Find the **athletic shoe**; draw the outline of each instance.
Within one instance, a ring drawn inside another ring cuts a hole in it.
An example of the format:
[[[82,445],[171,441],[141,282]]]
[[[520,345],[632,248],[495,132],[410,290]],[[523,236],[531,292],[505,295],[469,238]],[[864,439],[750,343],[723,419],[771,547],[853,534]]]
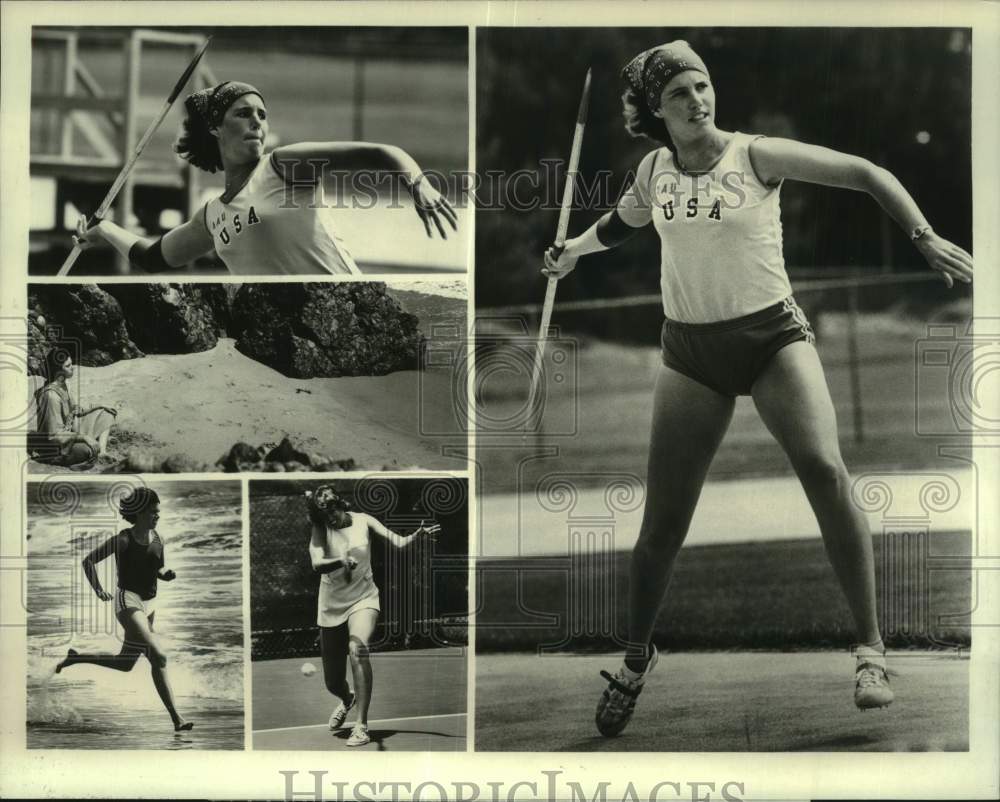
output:
[[[634,672],[624,666],[613,676],[602,670],[601,675],[609,682],[609,686],[603,693],[596,710],[595,723],[601,734],[607,737],[616,736],[622,732],[632,717],[637,698],[643,687],[645,678],[654,668],[658,659],[658,653],[654,645],[644,672]]]
[[[352,709],[356,701],[356,695],[352,694],[347,705],[342,701],[335,709],[331,715],[329,721],[330,730],[335,731],[342,727],[350,710]]]
[[[350,747],[362,746],[369,743],[371,739],[366,724],[356,723],[353,728],[351,734],[345,744]]]
[[[886,707],[894,700],[894,695],[889,683],[887,672],[884,666],[862,659],[858,659],[856,668],[854,701],[857,707],[862,711],[872,708],[879,708]]]

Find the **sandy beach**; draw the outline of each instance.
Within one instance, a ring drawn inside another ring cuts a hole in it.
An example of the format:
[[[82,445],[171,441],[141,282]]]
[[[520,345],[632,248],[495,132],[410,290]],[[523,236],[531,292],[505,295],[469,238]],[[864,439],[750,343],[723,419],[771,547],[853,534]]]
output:
[[[439,434],[453,417],[448,374],[441,372],[401,371],[378,377],[292,379],[237,352],[233,339],[221,339],[215,348],[204,352],[180,355],[153,355],[100,367],[82,367],[71,388],[81,406],[108,405],[118,409],[118,435],[112,435],[111,455],[119,459],[138,446],[158,461],[176,453],[212,466],[239,440],[254,446],[277,445],[286,434],[299,449],[338,460],[352,458],[360,469],[404,468],[461,469],[458,459],[441,456],[441,446],[465,437],[421,437],[420,416],[435,423],[427,429]],[[33,472],[50,472],[52,468],[35,463]]]

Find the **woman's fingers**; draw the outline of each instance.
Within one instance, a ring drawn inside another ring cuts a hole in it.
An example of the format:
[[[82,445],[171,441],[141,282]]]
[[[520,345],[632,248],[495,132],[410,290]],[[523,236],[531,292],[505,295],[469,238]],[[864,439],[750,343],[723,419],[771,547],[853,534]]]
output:
[[[428,214],[418,203],[416,206],[417,213],[425,228],[426,236],[428,237],[432,237],[432,233],[430,224],[427,218]]]
[[[447,199],[442,197],[440,201],[440,208],[445,217],[455,232],[458,230],[457,223],[457,214],[452,206]]]
[[[971,255],[960,247],[952,244],[950,248],[946,251],[947,255],[952,258],[966,276],[971,279],[973,272],[973,261]]]
[[[942,255],[939,261],[940,267],[952,277],[966,283],[971,283],[972,277],[972,271],[956,257],[946,253]]]
[[[432,209],[429,214],[442,239],[447,239],[447,235],[443,225],[440,220],[436,210]]]

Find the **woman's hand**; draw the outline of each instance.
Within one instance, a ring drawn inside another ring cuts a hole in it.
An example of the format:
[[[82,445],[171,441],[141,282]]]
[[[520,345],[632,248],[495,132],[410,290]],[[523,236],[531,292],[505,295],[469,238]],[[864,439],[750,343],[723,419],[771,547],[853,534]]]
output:
[[[176,577],[176,573],[172,569],[168,569],[160,574],[159,575],[159,579],[163,581],[168,582],[173,581]]]
[[[106,602],[112,600],[112,594],[107,591],[103,589],[96,589],[95,593],[101,601]]]
[[[424,225],[428,237],[433,237],[431,223],[432,221],[442,239],[447,239],[445,228],[441,222],[442,218],[448,222],[453,230],[457,232],[457,215],[447,199],[440,194],[429,182],[425,175],[420,175],[409,187],[416,211]]]
[[[427,539],[432,541],[436,541],[436,536],[441,530],[440,524],[432,523],[426,526],[422,520],[420,526],[412,533],[411,538],[415,538],[422,535]]]
[[[358,561],[353,557],[348,555],[343,561],[345,567],[347,571],[353,571],[358,565]]]
[[[100,221],[95,225],[88,229],[87,224],[88,219],[86,215],[82,215],[77,222],[76,233],[72,238],[74,243],[81,251],[85,251],[104,239],[101,227],[103,221]]]
[[[966,283],[971,283],[973,274],[973,264],[971,255],[959,246],[929,231],[914,242],[916,246],[933,270],[938,271],[949,289],[953,287],[955,279]]]
[[[573,255],[570,242],[568,242],[563,246],[551,245],[545,252],[543,257],[545,266],[540,271],[549,278],[560,279],[574,270],[577,262],[577,257]]]

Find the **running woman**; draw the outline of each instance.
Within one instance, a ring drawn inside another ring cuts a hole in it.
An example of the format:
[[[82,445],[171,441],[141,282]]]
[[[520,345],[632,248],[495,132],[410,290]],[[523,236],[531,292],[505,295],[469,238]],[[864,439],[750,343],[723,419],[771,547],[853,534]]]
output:
[[[164,568],[164,544],[156,529],[160,512],[160,499],[154,490],[139,486],[120,501],[120,514],[132,526],[109,538],[83,559],[83,570],[95,594],[103,601],[114,600],[115,614],[124,631],[123,646],[118,654],[81,654],[70,648],[65,659],[56,666],[56,674],[75,664],[93,664],[124,672],[130,672],[142,654],[150,661],[153,682],[177,732],[191,730],[194,726],[177,712],[167,673],[168,658],[154,634],[154,622],[158,580],[169,582],[176,578],[175,571]],[[112,554],[116,557],[117,589],[113,595],[102,588],[95,566]]]
[[[328,484],[306,494],[312,528],[309,549],[313,570],[321,574],[317,621],[319,627],[324,678],[327,689],[341,700],[330,716],[329,723],[332,732],[342,728],[349,712],[357,704],[357,719],[345,744],[350,747],[361,746],[370,742],[367,717],[372,694],[373,678],[368,647],[380,610],[379,590],[374,581],[370,555],[370,533],[375,532],[399,549],[408,545],[421,535],[434,535],[439,528],[421,526],[408,536],[399,536],[370,515],[350,511],[350,505]],[[346,666],[349,658],[355,687],[353,693],[346,680]]]
[[[435,228],[446,239],[445,222],[457,231],[457,217],[449,202],[432,187],[413,158],[396,146],[359,142],[307,142],[278,147],[269,154],[264,153],[270,123],[262,93],[250,84],[232,81],[189,95],[185,102],[187,115],[174,151],[199,169],[212,173],[221,169],[225,176],[225,192],[202,207],[193,218],[158,238],[141,238],[104,219],[88,230],[85,218],[80,221],[74,241],[85,250],[100,239],[108,243],[131,264],[151,272],[180,267],[214,250],[231,273],[253,275],[359,274],[359,270],[336,233],[333,215],[325,201],[322,175],[323,169],[375,169],[402,177],[429,238]]]
[[[661,241],[661,286],[666,320],[661,334],[662,362],[655,390],[644,516],[631,561],[628,646],[622,667],[614,676],[602,671],[609,684],[597,705],[596,724],[602,735],[615,736],[627,726],[646,677],[658,661],[650,640],[678,552],[687,532],[708,468],[731,419],[736,396],[751,395],[766,426],[786,452],[818,520],[827,553],[848,602],[856,628],[855,703],[859,709],[888,706],[892,699],[876,612],[874,560],[866,518],[851,504],[849,475],[840,454],[834,410],[808,321],[793,299],[783,260],[779,202],[780,185],[786,179],[867,192],[910,236],[915,246],[948,286],[972,280],[971,255],[934,232],[907,191],[892,174],[862,158],[794,141],[720,130],[715,124],[716,95],[706,65],[685,41],[674,41],[640,53],[622,70],[627,86],[623,99],[627,131],[634,136],[645,135],[663,144],[640,161],[635,179],[615,208],[582,235],[546,251],[544,274],[561,278],[573,269],[578,257],[615,246],[652,221]]]

